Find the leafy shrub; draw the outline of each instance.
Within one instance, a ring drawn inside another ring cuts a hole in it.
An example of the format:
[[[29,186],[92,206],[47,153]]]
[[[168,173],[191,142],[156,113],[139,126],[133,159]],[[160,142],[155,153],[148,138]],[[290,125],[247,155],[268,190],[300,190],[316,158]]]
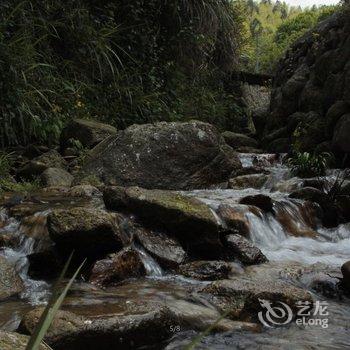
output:
[[[226,73],[232,70],[239,56],[242,21],[238,8],[231,6],[230,0],[180,0],[174,1],[152,0],[89,1],[77,0],[5,0],[0,2],[0,125],[0,142],[3,147],[9,144],[25,144],[33,141],[56,142],[63,125],[69,119],[75,117],[94,118],[122,128],[134,123],[141,123],[162,120],[185,120],[194,118],[209,121],[224,129],[234,124],[236,97],[226,91],[223,82]]]
[[[293,175],[298,176],[303,178],[310,177],[321,176],[325,175],[327,169],[329,165],[331,159],[331,155],[328,153],[315,154],[311,154],[307,152],[299,153],[301,152],[296,152],[287,160],[288,164],[291,168]]]

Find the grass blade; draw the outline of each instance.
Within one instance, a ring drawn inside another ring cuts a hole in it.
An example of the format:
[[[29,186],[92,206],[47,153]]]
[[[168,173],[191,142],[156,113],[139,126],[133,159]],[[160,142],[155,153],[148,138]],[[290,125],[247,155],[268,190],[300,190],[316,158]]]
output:
[[[194,350],[196,346],[200,343],[200,341],[210,333],[216,326],[222,320],[228,316],[231,311],[230,309],[229,311],[227,311],[222,315],[211,325],[205,330],[193,339],[188,345],[184,347],[184,350]]]
[[[85,259],[83,262],[78,268],[60,295],[59,291],[59,287],[66,273],[72,259],[73,253],[72,252],[63,269],[59,277],[53,287],[53,291],[50,299],[43,313],[40,318],[30,339],[26,347],[26,350],[38,350],[41,343],[44,337],[64,299],[68,291],[81,269],[85,262]]]

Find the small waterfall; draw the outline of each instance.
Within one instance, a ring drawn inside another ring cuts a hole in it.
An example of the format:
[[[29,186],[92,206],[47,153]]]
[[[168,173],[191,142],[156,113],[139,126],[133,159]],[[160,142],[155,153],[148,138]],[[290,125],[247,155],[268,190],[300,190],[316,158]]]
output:
[[[334,229],[326,229],[322,227],[315,227],[311,219],[308,221],[304,211],[308,209],[302,203],[298,204],[291,201],[283,201],[275,204],[276,211],[275,215],[269,213],[259,216],[252,213],[245,214],[250,224],[250,235],[251,239],[263,252],[271,261],[288,261],[301,262],[307,264],[323,263],[332,266],[341,266],[345,261],[349,260],[350,254],[350,223],[338,227]],[[279,215],[283,212],[283,218]]]
[[[148,276],[159,277],[163,275],[163,271],[157,262],[147,253],[145,249],[138,244],[134,242],[135,227],[132,222],[133,217],[126,217],[120,222],[120,226],[122,235],[123,245],[127,246],[131,245],[134,250],[138,253],[141,259],[146,270]]]
[[[272,214],[268,214],[259,216],[252,213],[247,213],[246,216],[248,220],[250,227],[250,238],[257,246],[265,248],[272,248],[277,246],[283,242],[287,237],[283,227],[275,218]]]
[[[28,300],[32,305],[40,304],[46,301],[47,295],[48,297],[49,285],[45,282],[31,279],[28,275],[28,271],[29,265],[27,256],[35,252],[35,239],[27,236],[21,232],[21,225],[19,221],[14,218],[8,217],[6,212],[3,209],[0,213],[1,221],[6,224],[0,230],[0,234],[5,232],[10,234],[19,238],[19,243],[16,247],[12,248],[7,247],[3,248],[0,254],[6,258],[15,268],[25,285],[25,289],[21,296],[23,298]],[[35,217],[46,216],[49,212],[35,213]]]
[[[138,253],[145,267],[148,276],[153,277],[159,277],[163,276],[163,272],[160,266],[143,248],[136,244],[134,244],[133,247]]]

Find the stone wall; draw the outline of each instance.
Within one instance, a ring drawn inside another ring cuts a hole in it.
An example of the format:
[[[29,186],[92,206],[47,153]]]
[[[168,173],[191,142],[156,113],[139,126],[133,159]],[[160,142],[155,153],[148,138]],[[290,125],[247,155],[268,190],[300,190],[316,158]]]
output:
[[[322,22],[315,28],[307,33],[291,47],[279,64],[274,81],[270,108],[271,112],[265,128],[263,142],[272,151],[289,151],[293,142],[299,150],[312,151],[332,151],[340,158],[350,152],[350,11],[345,9]]]

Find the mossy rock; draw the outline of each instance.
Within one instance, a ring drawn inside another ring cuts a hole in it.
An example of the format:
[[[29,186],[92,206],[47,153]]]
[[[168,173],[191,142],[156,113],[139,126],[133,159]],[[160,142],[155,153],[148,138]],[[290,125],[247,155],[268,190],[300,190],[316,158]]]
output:
[[[97,256],[117,251],[122,246],[118,224],[116,218],[113,214],[107,212],[99,209],[78,207],[69,209],[57,209],[52,211],[48,216],[47,222],[50,238],[62,249],[69,252],[75,249],[77,253]]]
[[[148,190],[137,187],[130,187],[123,190],[117,187],[115,194],[115,204],[113,200],[113,190],[105,191],[105,197],[109,199],[106,205],[110,208],[120,208],[122,205],[128,211],[133,213],[149,226],[162,229],[178,238],[183,245],[194,249],[198,251],[201,250],[204,255],[215,255],[222,246],[220,240],[220,232],[222,228],[212,210],[204,203],[194,198],[186,196],[174,191],[156,190]],[[108,191],[108,198],[106,195]]]
[[[71,140],[75,140],[79,141],[82,146],[86,148],[91,148],[93,147],[108,137],[117,133],[117,129],[110,125],[91,120],[79,119],[75,119],[70,122],[62,131],[60,138],[60,144],[63,149],[71,146]]]

